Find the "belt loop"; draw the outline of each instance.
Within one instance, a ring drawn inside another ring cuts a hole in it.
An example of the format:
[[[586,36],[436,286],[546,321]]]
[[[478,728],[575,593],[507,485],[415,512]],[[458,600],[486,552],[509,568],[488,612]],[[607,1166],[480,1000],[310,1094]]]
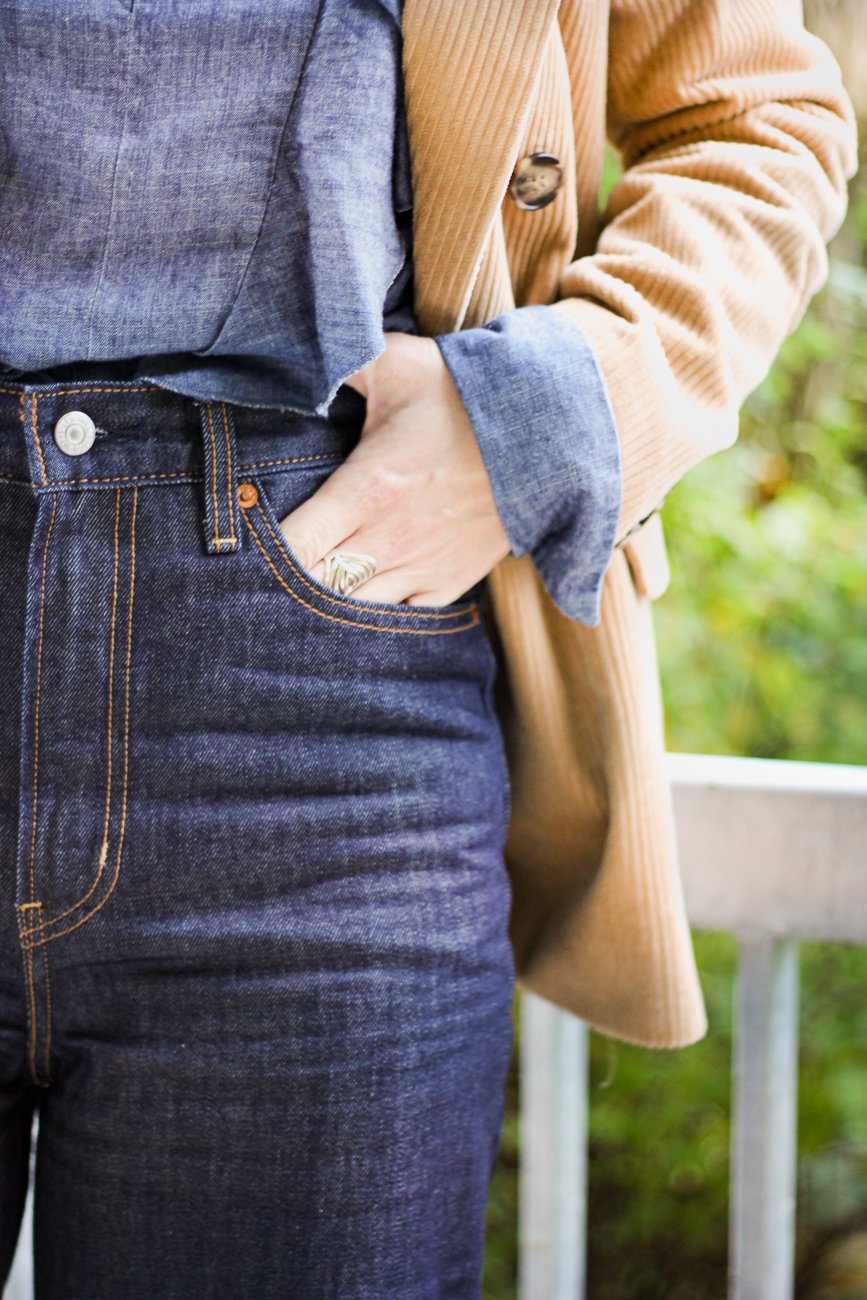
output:
[[[224,402],[204,402],[199,406],[203,437],[204,457],[205,539],[207,551],[216,554],[234,552],[239,549],[238,522],[239,517],[236,431],[229,406]]]

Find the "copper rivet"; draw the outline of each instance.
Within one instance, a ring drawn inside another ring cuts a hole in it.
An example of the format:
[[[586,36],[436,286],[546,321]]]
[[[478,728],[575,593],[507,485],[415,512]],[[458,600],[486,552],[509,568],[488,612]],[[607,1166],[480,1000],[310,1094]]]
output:
[[[244,507],[255,505],[258,501],[258,492],[256,486],[250,483],[241,483],[238,489],[238,497],[240,505]]]

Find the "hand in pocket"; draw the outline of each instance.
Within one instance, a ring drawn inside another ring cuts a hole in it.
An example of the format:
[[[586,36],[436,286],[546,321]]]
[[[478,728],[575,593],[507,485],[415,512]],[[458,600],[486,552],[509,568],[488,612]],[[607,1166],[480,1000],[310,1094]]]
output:
[[[364,600],[437,606],[452,603],[483,578],[512,549],[497,512],[489,479],[470,420],[435,339],[388,331],[385,352],[345,382],[367,398],[366,418],[358,445],[311,496],[280,521],[280,527],[295,555],[318,580],[327,582],[325,559],[338,550],[374,556],[377,571],[354,590]]]

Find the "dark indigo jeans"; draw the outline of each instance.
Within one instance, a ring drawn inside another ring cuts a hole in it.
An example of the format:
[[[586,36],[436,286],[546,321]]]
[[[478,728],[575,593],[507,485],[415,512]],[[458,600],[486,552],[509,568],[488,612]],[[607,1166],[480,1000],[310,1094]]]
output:
[[[388,605],[337,595],[302,570],[283,540],[277,522],[316,488],[358,439],[363,414],[351,401],[326,419],[197,402],[133,380],[27,384],[27,378],[0,391],[0,855],[0,1275],[11,1259],[23,1204],[33,1110],[39,1114],[35,1191],[35,1274],[38,1300],[268,1300],[406,1300],[480,1295],[486,1190],[498,1146],[512,1029],[513,967],[506,926],[511,893],[503,855],[509,781],[493,699],[495,658],[480,610],[485,580],[447,608]],[[60,414],[82,410],[96,422],[96,441],[84,455],[65,454],[52,436]]]

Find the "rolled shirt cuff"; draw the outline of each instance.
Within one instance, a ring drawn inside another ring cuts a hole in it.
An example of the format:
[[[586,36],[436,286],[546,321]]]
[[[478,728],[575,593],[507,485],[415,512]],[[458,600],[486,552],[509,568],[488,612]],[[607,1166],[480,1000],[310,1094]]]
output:
[[[619,440],[604,375],[584,332],[570,319],[544,305],[531,305],[510,310],[477,327],[434,336],[470,418],[490,481],[497,510],[515,556],[529,554],[548,593],[561,612],[592,627],[599,623],[603,579],[613,554],[623,488]]]

